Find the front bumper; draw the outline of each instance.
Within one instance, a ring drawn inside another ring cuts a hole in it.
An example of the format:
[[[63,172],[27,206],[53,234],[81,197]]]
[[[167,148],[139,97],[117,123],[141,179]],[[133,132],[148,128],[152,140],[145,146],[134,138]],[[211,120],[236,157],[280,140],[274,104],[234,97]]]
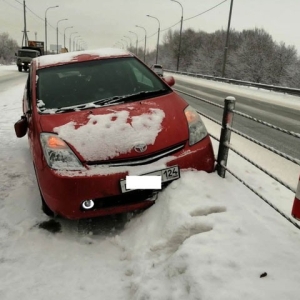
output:
[[[152,205],[154,201],[144,201],[151,196],[151,191],[138,191],[122,194],[120,184],[120,179],[125,179],[129,172],[125,167],[107,168],[98,167],[84,172],[77,171],[73,172],[65,171],[60,172],[53,170],[47,166],[41,169],[37,169],[37,177],[44,200],[52,211],[61,216],[70,219],[77,219],[94,217],[133,211],[140,209],[144,209]],[[168,161],[162,165],[161,161],[166,161],[166,157],[157,162],[142,166],[139,166],[139,170],[156,170],[169,166],[178,165],[181,170],[186,169],[193,169],[211,172],[214,170],[214,156],[209,136],[202,140],[202,141],[191,147],[186,147],[169,157]],[[81,208],[82,202],[90,199],[94,200],[97,205],[91,210],[84,210]],[[130,175],[134,175],[131,171]]]

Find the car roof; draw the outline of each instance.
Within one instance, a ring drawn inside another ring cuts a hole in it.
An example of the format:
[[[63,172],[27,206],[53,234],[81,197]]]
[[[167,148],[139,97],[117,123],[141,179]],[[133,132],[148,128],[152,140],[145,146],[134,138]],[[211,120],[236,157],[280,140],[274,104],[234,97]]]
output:
[[[40,69],[53,66],[68,64],[76,62],[81,62],[95,60],[111,58],[128,57],[133,57],[134,55],[130,52],[121,49],[115,48],[100,48],[102,49],[78,51],[65,53],[49,55],[44,55],[34,59],[36,62],[37,69]]]

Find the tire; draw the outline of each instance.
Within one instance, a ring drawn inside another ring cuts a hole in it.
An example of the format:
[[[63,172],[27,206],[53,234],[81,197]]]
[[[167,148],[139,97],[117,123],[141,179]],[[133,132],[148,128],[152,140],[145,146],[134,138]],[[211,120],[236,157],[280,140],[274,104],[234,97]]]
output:
[[[40,193],[42,205],[42,207],[41,207],[43,212],[48,216],[50,217],[54,217],[55,215],[53,211],[49,208],[44,199],[41,193]]]
[[[22,66],[18,65],[18,71],[21,72],[22,72]]]
[[[50,217],[54,217],[55,215],[54,213],[49,207],[46,203],[41,192],[40,187],[38,181],[39,180],[37,180],[37,184],[39,189],[41,200],[41,204],[42,204],[41,208],[44,213],[48,216]],[[36,174],[36,169],[34,164],[33,162],[34,172],[35,170],[35,176]],[[37,178],[37,177],[36,175],[36,180]]]

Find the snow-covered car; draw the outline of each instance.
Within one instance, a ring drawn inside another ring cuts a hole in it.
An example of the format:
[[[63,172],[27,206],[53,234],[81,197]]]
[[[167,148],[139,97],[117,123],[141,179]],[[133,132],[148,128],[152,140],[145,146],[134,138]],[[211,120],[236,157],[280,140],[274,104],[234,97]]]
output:
[[[23,116],[15,125],[16,137],[28,136],[33,163],[42,200],[42,210],[49,215],[58,215],[71,219],[79,219],[126,212],[147,208],[154,203],[157,193],[172,181],[180,178],[180,170],[193,169],[212,172],[214,168],[214,155],[210,138],[198,113],[188,103],[170,88],[175,82],[173,77],[160,78],[154,75],[148,67],[130,52],[116,49],[101,49],[92,51],[84,51],[44,56],[32,60],[23,98]],[[128,181],[132,179],[159,179],[159,187],[145,186],[145,180],[135,188]]]
[[[157,74],[162,77],[163,77],[163,69],[162,65],[158,64],[155,64],[151,66],[151,69]]]

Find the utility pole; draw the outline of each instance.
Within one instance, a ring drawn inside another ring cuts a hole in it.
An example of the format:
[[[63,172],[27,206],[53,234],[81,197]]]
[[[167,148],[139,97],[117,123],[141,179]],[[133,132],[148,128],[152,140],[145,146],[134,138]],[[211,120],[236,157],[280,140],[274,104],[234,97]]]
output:
[[[35,41],[37,41],[37,32],[35,32]]]
[[[24,39],[25,41],[25,46],[28,46],[28,38],[27,34],[26,19],[26,7],[25,0],[23,0],[23,4],[24,20],[24,28],[22,42],[22,47],[23,45]]]
[[[233,0],[231,0],[230,10],[229,14],[228,25],[227,29],[226,42],[224,51],[224,55],[222,71],[222,76],[224,79],[225,75],[225,71],[227,56],[228,47],[229,39],[230,26],[231,20],[232,10],[233,4]]]

